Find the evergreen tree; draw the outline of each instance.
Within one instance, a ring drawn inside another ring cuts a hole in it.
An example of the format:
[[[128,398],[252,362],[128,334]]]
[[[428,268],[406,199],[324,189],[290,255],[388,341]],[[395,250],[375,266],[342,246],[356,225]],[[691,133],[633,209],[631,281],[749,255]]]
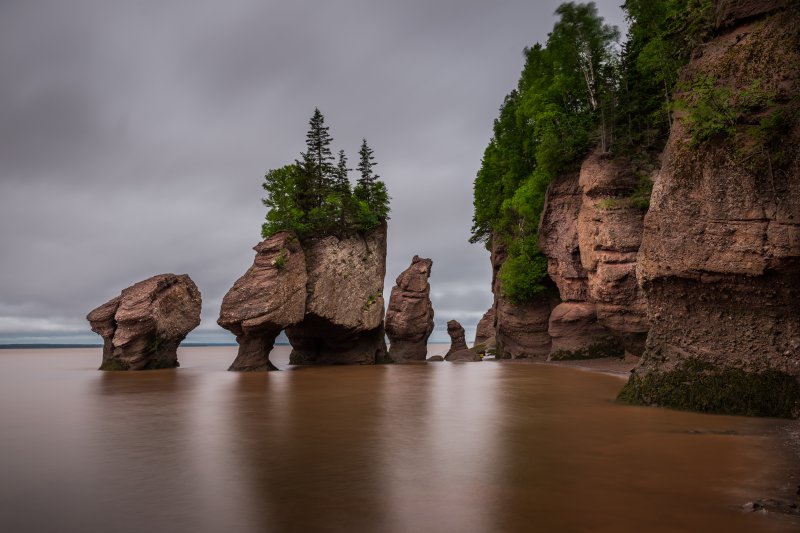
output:
[[[374,161],[374,157],[372,149],[368,145],[364,137],[359,152],[359,162],[357,169],[360,175],[357,181],[356,194],[357,198],[365,201],[370,205],[372,192],[379,176],[373,173],[373,168],[378,165]]]
[[[335,170],[333,163],[334,159],[330,146],[333,140],[329,132],[329,127],[325,126],[324,115],[316,107],[309,123],[309,129],[306,137],[307,151],[301,154],[302,161],[297,162],[304,175],[304,187],[306,191],[306,208],[322,208],[324,198],[332,187]]]
[[[347,166],[347,159],[344,150],[340,150],[338,156],[338,163],[336,168],[335,179],[333,187],[337,203],[339,231],[343,231],[347,228],[348,222],[351,217],[352,205],[352,193],[348,174],[350,170]]]

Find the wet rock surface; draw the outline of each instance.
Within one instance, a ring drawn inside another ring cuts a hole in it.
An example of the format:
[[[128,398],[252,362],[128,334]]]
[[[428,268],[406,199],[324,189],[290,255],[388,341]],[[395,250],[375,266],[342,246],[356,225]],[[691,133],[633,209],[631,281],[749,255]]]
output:
[[[102,336],[104,341],[101,370],[140,370],[179,367],[176,350],[186,335],[200,323],[201,299],[200,292],[188,275],[160,274],[139,282],[123,290],[119,296],[93,310],[87,315],[92,331]]]
[[[474,342],[475,345],[486,344],[489,340],[494,338],[495,334],[494,329],[494,308],[492,307],[485,313],[477,325],[476,332],[476,336]]]
[[[392,290],[386,315],[385,324],[386,333],[390,341],[389,358],[394,362],[423,361],[427,354],[427,341],[434,327],[434,314],[429,295],[430,287],[428,280],[432,266],[432,260],[415,255],[409,267],[399,275]]]

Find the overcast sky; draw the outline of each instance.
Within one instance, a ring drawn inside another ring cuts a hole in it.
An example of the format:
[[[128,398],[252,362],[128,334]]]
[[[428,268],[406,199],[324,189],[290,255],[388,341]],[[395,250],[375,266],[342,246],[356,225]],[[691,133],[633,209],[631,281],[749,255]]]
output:
[[[190,339],[199,340],[227,339],[215,323],[223,294],[252,262],[264,214],[261,184],[265,170],[292,162],[303,149],[308,120],[316,105],[323,111],[337,150],[343,148],[354,162],[362,136],[367,138],[379,164],[377,169],[393,197],[389,234],[386,294],[414,254],[433,258],[432,295],[439,340],[446,320],[457,318],[470,330],[491,303],[489,254],[479,245],[468,244],[472,210],[472,183],[502,98],[515,86],[523,63],[522,48],[546,39],[558,1],[505,0],[477,2],[466,0],[218,1],[2,0],[0,10],[0,342],[100,341],[88,329],[85,314],[134,282],[163,272],[188,273],[202,290],[204,319]],[[623,28],[620,0],[596,2],[606,20]]]

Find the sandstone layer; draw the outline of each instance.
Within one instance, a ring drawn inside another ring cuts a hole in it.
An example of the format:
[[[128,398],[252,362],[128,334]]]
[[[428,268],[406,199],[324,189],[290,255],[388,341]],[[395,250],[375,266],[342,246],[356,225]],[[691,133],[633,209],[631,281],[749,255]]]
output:
[[[459,351],[468,349],[465,339],[465,330],[457,320],[450,320],[447,324],[447,332],[451,339],[451,344],[450,348],[445,356],[445,360],[452,354]]]
[[[254,247],[256,254],[254,263],[243,276],[238,279],[223,299],[218,324],[235,334],[239,348],[237,356],[228,370],[251,371],[274,369],[269,357],[276,338],[282,330],[303,320],[305,314],[307,277],[305,255],[297,237],[292,232],[279,232]]]
[[[645,222],[638,264],[639,275],[646,298],[652,325],[643,357],[625,391],[626,398],[645,403],[675,405],[662,391],[666,390],[692,394],[694,380],[735,375],[740,383],[756,380],[761,388],[747,386],[753,411],[741,414],[781,414],[799,410],[796,404],[779,413],[769,410],[781,400],[774,397],[775,390],[795,390],[782,376],[800,376],[800,149],[800,125],[797,95],[800,91],[800,55],[798,43],[800,15],[796,6],[766,18],[757,18],[761,11],[748,11],[744,3],[720,2],[718,19],[727,29],[697,51],[681,75],[685,81],[708,77],[735,96],[755,88],[769,96],[766,102],[741,112],[731,134],[695,142],[685,113],[676,115]],[[711,391],[705,386],[705,404],[725,409],[736,402],[719,400],[736,385],[728,379],[725,386]],[[681,375],[689,367],[703,370],[691,380],[676,380],[669,388],[653,386],[669,374]],[[698,94],[677,94],[690,108],[697,103]],[[766,129],[776,116],[781,119],[781,132]],[[676,407],[698,408],[695,404]]]
[[[427,341],[434,327],[434,314],[429,295],[430,291],[429,279],[433,260],[414,256],[410,266],[399,275],[392,290],[386,315],[385,324],[386,333],[390,341],[389,358],[395,362],[424,361],[427,354]]]
[[[92,330],[103,337],[104,343],[101,370],[140,370],[178,367],[177,348],[187,334],[200,323],[201,297],[197,287],[188,275],[160,274],[139,282],[123,290],[120,295],[90,312],[87,317]]]

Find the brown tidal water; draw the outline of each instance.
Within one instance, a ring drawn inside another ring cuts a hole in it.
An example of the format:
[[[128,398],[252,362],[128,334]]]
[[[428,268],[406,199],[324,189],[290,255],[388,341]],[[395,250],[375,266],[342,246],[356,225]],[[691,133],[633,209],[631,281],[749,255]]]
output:
[[[180,349],[181,369],[135,373],[103,373],[95,370],[101,360],[100,349],[0,350],[0,532],[412,532],[687,531],[764,532],[800,531],[797,517],[741,512],[741,504],[772,495],[795,465],[774,435],[785,421],[703,415],[617,405],[612,401],[624,382],[618,377],[543,365],[488,362],[465,364],[439,363],[397,366],[296,368],[281,372],[241,374],[224,371],[236,355],[233,347]],[[280,346],[274,359],[285,369],[289,350]]]

